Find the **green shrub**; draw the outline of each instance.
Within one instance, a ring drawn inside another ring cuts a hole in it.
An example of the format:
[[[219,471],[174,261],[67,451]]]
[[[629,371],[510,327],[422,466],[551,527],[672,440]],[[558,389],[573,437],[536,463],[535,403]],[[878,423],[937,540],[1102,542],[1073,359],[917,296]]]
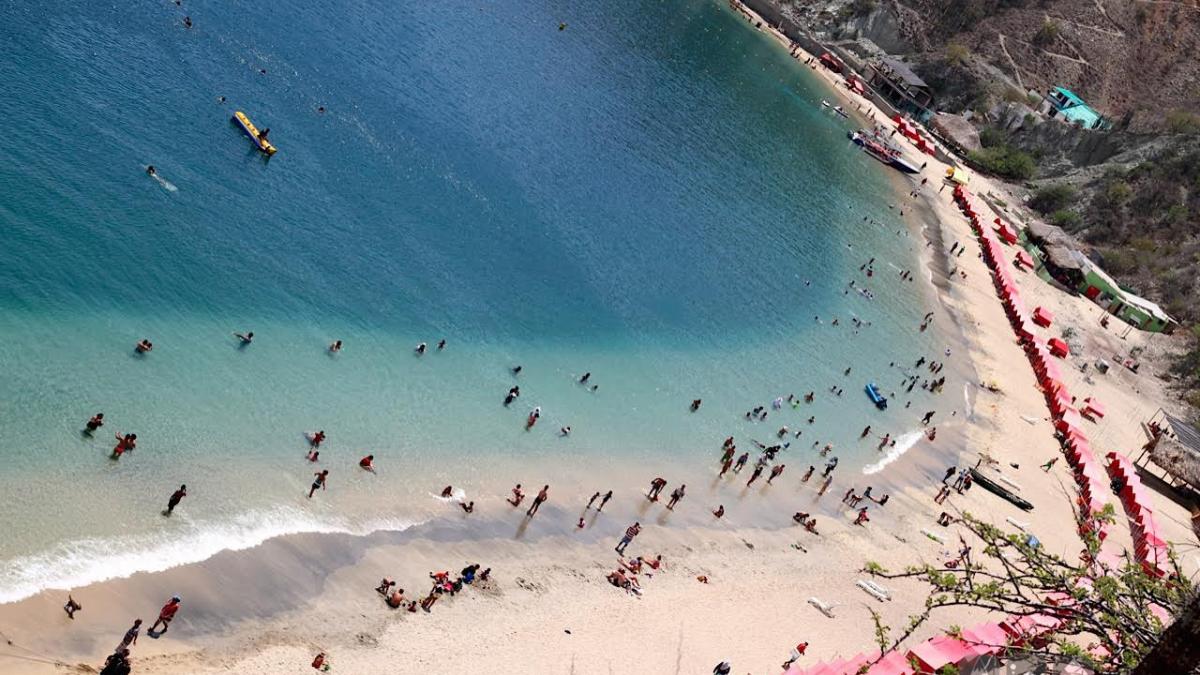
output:
[[[1063,209],[1072,204],[1076,198],[1077,192],[1073,186],[1066,184],[1054,184],[1042,188],[1035,193],[1029,204],[1031,208],[1043,214],[1049,214]]]
[[[1120,180],[1114,180],[1107,185],[1105,192],[1105,197],[1111,205],[1119,206],[1129,202],[1133,195],[1133,191],[1129,184]]]
[[[1036,164],[1033,158],[1029,154],[1004,146],[999,146],[969,153],[968,158],[985,171],[1003,177],[1018,180],[1023,180],[1031,178],[1036,174]]]
[[[1051,223],[1055,225],[1069,230],[1077,228],[1081,222],[1081,216],[1076,212],[1064,209],[1055,211],[1051,214],[1050,219]]]
[[[1058,23],[1050,19],[1046,19],[1038,30],[1034,35],[1032,39],[1033,44],[1040,47],[1046,47],[1055,41],[1058,37],[1061,31]]]
[[[953,66],[963,66],[968,60],[970,56],[970,51],[966,46],[960,43],[950,42],[945,49],[945,56],[947,63]]]
[[[1200,132],[1200,115],[1183,110],[1173,110],[1167,114],[1166,121],[1168,129],[1173,133],[1181,133],[1190,134]]]
[[[1006,134],[1002,131],[994,127],[985,127],[979,132],[980,143],[984,148],[988,148],[1002,146],[1006,144],[1007,138]]]

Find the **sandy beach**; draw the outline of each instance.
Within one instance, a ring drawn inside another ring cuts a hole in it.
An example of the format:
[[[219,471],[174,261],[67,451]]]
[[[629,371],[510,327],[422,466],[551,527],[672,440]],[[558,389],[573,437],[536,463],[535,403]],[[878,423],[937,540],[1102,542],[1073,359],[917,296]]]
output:
[[[72,622],[61,609],[67,593],[53,590],[0,607],[0,670],[6,673],[94,672],[137,616],[149,625],[169,596],[184,598],[178,618],[160,639],[141,635],[131,658],[136,673],[307,673],[314,656],[324,651],[335,673],[449,673],[517,668],[534,673],[708,673],[718,661],[729,660],[737,673],[778,673],[794,644],[811,643],[799,666],[872,649],[871,608],[890,626],[901,627],[923,602],[925,588],[917,583],[887,584],[893,598],[881,602],[854,586],[867,560],[893,569],[955,557],[957,530],[934,524],[939,511],[964,512],[1036,535],[1048,550],[1074,560],[1082,545],[1075,529],[1075,485],[1065,461],[1044,472],[1038,466],[1061,454],[1037,380],[1014,336],[968,224],[940,182],[947,166],[901,141],[906,157],[926,167],[927,186],[897,176],[896,204],[912,234],[927,241],[922,272],[912,292],[923,294],[946,336],[955,377],[936,400],[938,439],[920,438],[911,449],[868,475],[835,473],[831,488],[819,497],[820,472],[806,483],[799,478],[816,454],[782,456],[788,470],[771,485],[745,486],[750,468],[731,478],[719,479],[720,439],[713,439],[710,463],[585,467],[551,479],[551,499],[532,520],[506,503],[505,487],[520,478],[531,498],[543,481],[535,469],[472,486],[476,513],[465,515],[456,503],[434,504],[427,519],[400,532],[286,535],[244,551],[225,551],[202,562],[116,579],[71,591],[84,607]],[[1135,455],[1146,439],[1140,425],[1160,407],[1176,406],[1158,376],[1175,344],[1167,337],[1126,330],[1119,320],[1101,328],[1102,309],[1082,297],[1071,297],[1025,271],[1017,279],[1029,304],[1053,310],[1056,327],[1073,326],[1082,349],[1062,369],[1072,390],[1103,400],[1109,413],[1088,428],[1095,447]],[[428,592],[430,571],[457,572],[473,562],[492,569],[491,579],[439,600],[428,613],[390,609],[373,589],[385,575],[418,600]],[[932,503],[947,466],[970,467],[985,456],[1037,508],[1027,513],[979,488]],[[627,553],[665,559],[662,570],[641,576],[642,595],[629,594],[605,581],[618,562],[613,546],[634,520],[644,526]],[[1154,491],[1156,513],[1171,542],[1194,541],[1187,509]],[[852,115],[882,123],[886,115],[842,85],[840,76],[819,68],[814,71]],[[869,524],[853,525],[855,510],[838,502],[845,490],[870,487],[891,497],[886,506],[871,505]],[[1139,374],[1117,366],[1104,375],[1070,366],[1127,353],[1133,346],[1145,349]],[[936,616],[910,638],[915,642],[986,617],[981,610]],[[658,474],[669,480],[664,496],[681,482],[689,493],[673,513],[644,497],[648,482]],[[1016,198],[979,175],[971,177],[971,191],[1017,204]],[[602,513],[583,508],[597,482],[617,493]],[[790,522],[797,509],[817,517],[819,536]],[[1129,548],[1131,539],[1121,513],[1112,537]],[[789,50],[789,40],[764,26],[762,35]],[[814,598],[834,607],[830,618],[809,603]],[[1197,572],[1200,561],[1193,556],[1182,559],[1187,573]],[[720,521],[709,512],[721,503],[731,514]],[[864,419],[849,414],[843,423],[858,430]],[[948,251],[956,242],[967,251],[958,257]],[[906,203],[905,191],[920,188],[919,196]],[[936,531],[945,543],[933,541],[922,530]],[[798,52],[798,68],[812,55]]]

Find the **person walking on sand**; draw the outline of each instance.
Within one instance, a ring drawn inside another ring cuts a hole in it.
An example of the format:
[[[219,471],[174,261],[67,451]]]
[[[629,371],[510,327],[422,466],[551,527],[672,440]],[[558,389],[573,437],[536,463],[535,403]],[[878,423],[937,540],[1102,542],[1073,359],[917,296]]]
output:
[[[922,425],[928,425],[934,415],[936,411],[928,411],[922,418]]]
[[[823,496],[823,495],[831,484],[832,482],[832,477],[827,477],[821,486],[818,492],[818,496]]]
[[[673,491],[667,506],[668,510],[673,510],[674,506],[685,496],[686,485],[682,485]]]
[[[601,496],[599,491],[596,491],[591,497],[588,502],[586,508],[585,506],[585,511],[591,508],[594,502]]]
[[[944,484],[947,480],[954,475],[957,470],[957,466],[952,466],[947,469],[941,482]]]
[[[854,522],[855,525],[863,525],[864,523],[869,521],[868,512],[868,507],[862,507],[859,511],[857,516]]]
[[[619,554],[624,555],[626,548],[640,532],[640,522],[636,522],[628,527],[615,549]]]
[[[168,516],[172,515],[174,509],[187,494],[186,489],[186,484],[181,484],[179,489],[173,492],[169,499],[167,508],[164,513],[164,515]]]
[[[181,598],[177,595],[171,598],[161,609],[159,616],[149,630],[149,633],[157,633],[160,635],[167,632],[170,623],[173,619],[179,608]],[[161,631],[155,631],[160,623],[164,626]]]
[[[119,653],[123,650],[136,645],[142,623],[142,619],[136,619],[131,628],[126,631],[120,643],[114,651],[115,653]]]
[[[766,481],[768,485],[772,484],[772,481],[783,473],[785,466],[783,463],[772,468],[770,475]]]
[[[81,610],[82,606],[74,600],[72,595],[69,594],[67,603],[63,607],[69,618],[73,620],[75,612]]]
[[[533,517],[538,511],[542,503],[548,499],[548,485],[544,485],[544,487],[539,491],[527,512],[527,517]]]
[[[606,492],[606,493],[601,500],[600,504],[597,508],[597,512],[601,512],[606,504],[613,496],[613,492],[610,490]]]
[[[650,483],[650,489],[647,495],[648,500],[652,502],[657,501],[660,493],[667,483],[662,477],[657,477]]]
[[[324,490],[326,489],[326,481],[329,470],[323,470],[314,474],[315,478],[310,489],[308,496],[311,500],[312,495],[318,488]]]
[[[808,641],[797,644],[796,646],[792,651],[789,660],[782,665],[782,668],[786,670],[802,656],[805,654],[805,653],[809,644]]]
[[[1055,457],[1050,460],[1041,466],[1044,472],[1049,472],[1054,465],[1055,465],[1059,458]]]
[[[802,482],[807,483],[815,471],[815,466],[810,465],[806,471],[802,478]]]

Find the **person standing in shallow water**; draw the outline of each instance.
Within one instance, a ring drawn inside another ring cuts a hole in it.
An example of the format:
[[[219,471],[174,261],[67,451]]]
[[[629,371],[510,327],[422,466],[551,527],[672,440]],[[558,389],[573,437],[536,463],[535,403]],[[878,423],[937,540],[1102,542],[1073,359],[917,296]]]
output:
[[[686,485],[682,485],[672,492],[667,507],[669,510],[673,510],[674,506],[685,496]]]
[[[164,515],[168,516],[172,515],[174,509],[187,494],[185,484],[183,484],[173,493],[169,499],[167,508],[164,513]]]
[[[527,517],[534,517],[540,508],[541,504],[545,502],[548,498],[548,485],[544,485],[544,486],[535,497],[530,507],[527,512]]]
[[[308,499],[312,497],[314,493],[318,488],[324,490],[326,489],[326,482],[329,471],[327,470],[323,470],[314,474],[315,478],[308,494]]]

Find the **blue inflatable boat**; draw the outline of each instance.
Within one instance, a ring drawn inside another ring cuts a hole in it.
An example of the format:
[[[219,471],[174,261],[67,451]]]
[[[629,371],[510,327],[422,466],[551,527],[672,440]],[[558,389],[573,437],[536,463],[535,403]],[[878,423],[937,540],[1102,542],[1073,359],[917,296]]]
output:
[[[887,408],[888,402],[887,398],[880,394],[875,383],[871,382],[866,385],[865,390],[868,396],[878,409],[883,410]]]

